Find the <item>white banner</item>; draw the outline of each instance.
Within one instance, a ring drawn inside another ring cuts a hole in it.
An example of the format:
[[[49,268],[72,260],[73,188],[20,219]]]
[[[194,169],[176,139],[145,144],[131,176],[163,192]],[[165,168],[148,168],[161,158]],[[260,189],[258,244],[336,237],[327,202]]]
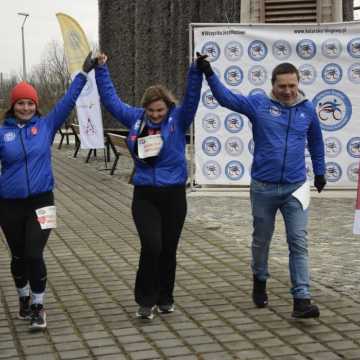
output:
[[[88,80],[79,97],[76,103],[76,107],[80,130],[81,149],[93,149],[104,148],[104,140],[101,109],[99,96],[95,79],[95,72],[91,71],[88,75]],[[57,13],[57,17],[61,30],[64,42],[64,47],[67,63],[73,79],[82,67],[83,62],[90,51],[89,43],[83,30],[77,21],[69,15],[62,13]]]
[[[102,118],[99,95],[97,89],[94,69],[88,75],[88,80],[79,97],[76,103],[77,118],[78,118],[80,129],[80,133],[81,149],[95,149],[104,148],[104,140]]]
[[[256,92],[270,93],[272,69],[281,62],[289,62],[298,67],[301,76],[300,87],[314,104],[320,120],[325,144],[327,187],[355,187],[357,180],[358,158],[360,158],[360,129],[358,121],[360,114],[360,22],[351,23],[307,24],[279,24],[275,25],[261,24],[243,25],[221,24],[193,24],[194,50],[207,55],[215,72],[226,86],[233,91],[246,95]],[[204,79],[201,99],[195,122],[195,162],[196,166],[195,181],[201,185],[249,185],[253,146],[250,121],[244,115],[236,113],[219,106]],[[305,151],[306,163],[309,180],[313,178],[311,159]]]

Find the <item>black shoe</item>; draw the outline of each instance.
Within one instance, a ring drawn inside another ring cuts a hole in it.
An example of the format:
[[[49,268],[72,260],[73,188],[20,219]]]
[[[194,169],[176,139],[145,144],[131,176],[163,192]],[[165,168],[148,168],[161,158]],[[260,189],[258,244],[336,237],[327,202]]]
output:
[[[264,281],[258,280],[254,274],[253,276],[253,285],[252,298],[255,305],[259,308],[263,308],[267,306],[268,304],[268,297],[266,291],[266,280]]]
[[[175,311],[175,307],[174,304],[164,304],[162,305],[158,305],[158,309],[157,307],[158,312],[163,314],[167,314],[171,313]]]
[[[155,306],[151,307],[140,306],[137,311],[136,313],[136,317],[145,320],[152,320],[154,317],[154,312]]]
[[[321,315],[320,314],[319,308],[315,305],[311,304],[311,300],[309,299],[298,299],[294,298],[292,317],[297,318],[305,319],[312,318],[317,318]]]
[[[31,315],[30,330],[33,331],[42,330],[46,329],[47,325],[46,318],[46,313],[44,309],[42,304],[32,304],[31,307],[32,314]]]
[[[31,318],[31,314],[30,301],[30,296],[24,296],[19,298],[19,309],[18,318],[22,320],[27,320]]]

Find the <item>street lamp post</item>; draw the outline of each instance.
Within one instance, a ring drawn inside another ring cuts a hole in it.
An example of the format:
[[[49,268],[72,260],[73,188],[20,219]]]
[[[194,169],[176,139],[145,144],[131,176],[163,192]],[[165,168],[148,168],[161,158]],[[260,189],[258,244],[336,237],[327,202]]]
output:
[[[29,15],[28,13],[18,12],[18,15],[23,16],[24,16],[24,20],[21,27],[22,37],[22,46],[23,64],[23,80],[25,80],[27,79],[26,68],[25,51],[25,47],[24,30],[24,25],[26,20]]]

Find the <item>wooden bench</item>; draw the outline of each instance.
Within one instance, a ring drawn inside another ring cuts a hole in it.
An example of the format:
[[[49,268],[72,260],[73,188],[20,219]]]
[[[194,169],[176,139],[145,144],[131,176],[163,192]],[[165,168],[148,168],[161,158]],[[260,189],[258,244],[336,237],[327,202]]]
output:
[[[111,169],[109,174],[113,175],[115,171],[119,158],[121,155],[130,156],[126,141],[126,136],[109,132],[105,134],[107,142],[107,145],[110,146],[115,158]]]
[[[60,140],[58,147],[58,149],[61,149],[64,139],[66,138],[66,144],[69,145],[69,137],[71,136],[75,136],[73,129],[72,130],[71,125],[69,126],[65,125],[63,128],[59,128],[59,130],[58,130],[61,137]]]
[[[76,157],[77,155],[79,150],[80,150],[81,143],[80,136],[80,127],[78,124],[72,123],[70,126],[74,134],[75,140],[75,149],[73,157],[77,158]]]

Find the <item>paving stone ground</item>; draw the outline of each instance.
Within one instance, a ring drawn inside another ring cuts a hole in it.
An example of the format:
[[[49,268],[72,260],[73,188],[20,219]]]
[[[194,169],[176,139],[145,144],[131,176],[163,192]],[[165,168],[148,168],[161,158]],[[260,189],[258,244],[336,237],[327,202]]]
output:
[[[178,267],[176,287],[176,312],[169,315],[159,315],[148,324],[134,318],[136,307],[133,298],[133,288],[138,259],[139,243],[130,212],[132,188],[125,182],[132,166],[124,159],[116,175],[111,177],[100,159],[84,164],[85,151],[81,151],[77,159],[72,158],[72,146],[65,146],[62,150],[53,149],[58,215],[58,228],[52,233],[46,251],[49,278],[46,305],[48,313],[48,329],[43,333],[29,334],[27,322],[16,320],[17,298],[9,271],[9,255],[4,242],[0,240],[0,359],[76,359],[131,360],[150,359],[205,360],[247,359],[306,360],[360,359],[359,252],[359,239],[351,234],[354,200],[319,198],[313,199],[309,231],[313,298],[320,306],[321,316],[318,320],[296,321],[290,318],[292,302],[288,289],[287,252],[282,221],[278,221],[271,254],[270,306],[265,309],[255,309],[250,299],[251,285],[249,241],[251,236],[251,221],[248,197],[231,198],[188,195],[189,210],[178,254]]]

